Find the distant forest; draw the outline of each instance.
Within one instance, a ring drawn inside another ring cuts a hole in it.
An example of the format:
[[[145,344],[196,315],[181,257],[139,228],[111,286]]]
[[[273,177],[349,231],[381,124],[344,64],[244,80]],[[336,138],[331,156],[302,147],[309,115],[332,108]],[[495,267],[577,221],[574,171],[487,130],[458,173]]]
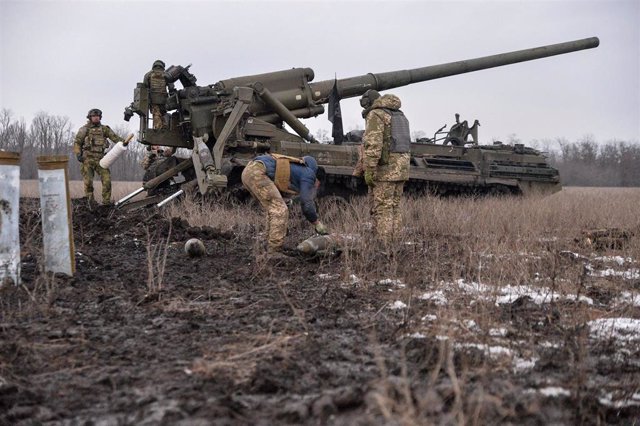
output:
[[[587,136],[574,142],[561,138],[554,140],[536,141],[526,144],[546,153],[551,164],[559,169],[563,185],[572,186],[616,186],[625,187],[640,186],[640,144],[622,141],[609,141],[605,143],[598,143],[591,137]],[[83,123],[72,128],[68,117],[54,115],[44,112],[39,112],[28,126],[23,119],[15,118],[10,110],[2,109],[0,113],[0,150],[21,152],[21,179],[37,179],[36,156],[41,155],[69,155],[69,172],[72,180],[82,180],[79,165],[72,152],[75,133]],[[145,146],[133,143],[125,154],[110,167],[113,180],[130,181],[138,181],[142,179],[143,171],[139,164],[144,154]],[[130,130],[125,127],[106,123],[118,134],[124,138]],[[515,135],[511,135],[506,143],[520,143]],[[326,130],[317,133],[327,134]]]

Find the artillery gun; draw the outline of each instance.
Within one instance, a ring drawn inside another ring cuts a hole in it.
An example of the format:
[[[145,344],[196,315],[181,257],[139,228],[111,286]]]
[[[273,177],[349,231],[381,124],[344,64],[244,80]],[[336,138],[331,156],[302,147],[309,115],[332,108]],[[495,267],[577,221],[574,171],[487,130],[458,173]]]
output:
[[[143,187],[119,201],[118,206],[129,202],[134,196],[146,190],[149,194],[160,193],[141,202],[148,204],[159,201],[168,195],[172,198],[183,192],[185,184],[200,191],[204,195],[225,188],[238,187],[242,169],[257,154],[267,151],[296,156],[312,155],[324,171],[321,192],[342,194],[363,191],[365,187],[362,179],[351,174],[358,159],[358,143],[318,144],[300,119],[314,117],[324,112],[324,105],[335,100],[360,96],[370,89],[381,91],[460,74],[594,48],[600,44],[597,37],[584,39],[415,69],[363,75],[355,77],[315,82],[312,68],[300,68],[226,79],[210,85],[200,86],[188,67],[172,66],[166,70],[167,83],[181,82],[183,89],[171,89],[166,104],[166,129],[149,129],[150,93],[142,82],[134,89],[134,101],[125,110],[125,121],[135,114],[140,116],[139,143],[192,149],[191,158],[183,160],[174,159],[170,167],[161,168],[147,177]],[[489,192],[554,192],[560,189],[558,171],[549,166],[541,153],[520,145],[479,146],[465,147],[457,134],[449,135],[452,146],[433,143],[412,143],[411,173],[408,189],[417,192],[428,190],[440,193]],[[169,185],[179,173],[183,175],[182,183]],[[285,123],[296,133],[292,133],[283,128]],[[167,187],[163,193],[157,189]]]

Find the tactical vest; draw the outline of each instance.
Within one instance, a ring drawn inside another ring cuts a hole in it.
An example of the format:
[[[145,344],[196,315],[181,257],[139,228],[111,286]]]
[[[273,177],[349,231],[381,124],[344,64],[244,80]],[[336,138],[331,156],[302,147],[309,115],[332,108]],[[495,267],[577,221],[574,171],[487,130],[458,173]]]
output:
[[[289,189],[290,179],[290,163],[305,165],[304,160],[299,158],[285,155],[272,153],[271,155],[276,161],[275,175],[274,182],[279,191],[289,194],[296,194],[296,192]]]
[[[402,111],[398,110],[393,110],[385,108],[380,108],[391,116],[391,122],[390,129],[386,126],[383,137],[383,146],[381,158],[381,164],[383,165],[388,164],[390,153],[406,153],[410,152],[411,148],[410,130],[409,123]]]
[[[164,105],[166,102],[168,97],[166,87],[165,72],[160,70],[152,70],[149,76],[150,98],[152,104],[159,104]]]
[[[82,131],[84,136],[81,135],[83,142],[82,151],[84,155],[93,158],[101,158],[104,154],[105,149],[108,147],[108,142],[105,133],[105,126],[103,125],[94,126],[90,125],[85,125]]]

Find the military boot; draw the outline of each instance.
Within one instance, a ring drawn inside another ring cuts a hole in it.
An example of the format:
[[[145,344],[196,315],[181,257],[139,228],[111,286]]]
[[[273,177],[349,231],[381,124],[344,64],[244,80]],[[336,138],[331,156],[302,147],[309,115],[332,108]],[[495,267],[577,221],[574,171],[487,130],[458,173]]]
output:
[[[93,193],[88,193],[86,199],[87,197],[87,202],[88,208],[92,210],[93,209],[97,206],[97,203],[94,197]]]
[[[269,262],[278,263],[285,262],[291,260],[292,258],[288,255],[283,252],[281,248],[269,248],[267,252],[267,258]]]

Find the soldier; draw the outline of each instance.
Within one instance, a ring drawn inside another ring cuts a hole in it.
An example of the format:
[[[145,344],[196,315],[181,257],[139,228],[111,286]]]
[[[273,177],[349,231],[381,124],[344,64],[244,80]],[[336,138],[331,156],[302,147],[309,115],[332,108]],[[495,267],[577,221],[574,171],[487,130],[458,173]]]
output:
[[[168,96],[167,88],[168,84],[166,80],[165,67],[165,63],[160,60],[156,60],[152,66],[152,70],[146,73],[143,79],[143,84],[149,89],[150,95],[150,110],[153,120],[153,129],[166,129],[167,127],[164,121],[164,116],[166,113],[166,103]]]
[[[268,231],[268,252],[275,257],[279,256],[287,230],[288,209],[281,194],[289,196],[297,195],[301,202],[303,214],[310,223],[314,225],[315,231],[322,235],[328,234],[328,230],[318,218],[315,205],[316,190],[318,186],[316,176],[318,168],[316,160],[312,157],[306,155],[303,159],[276,154],[265,154],[257,157],[246,166],[242,174],[242,183],[260,203],[267,214]]]
[[[109,169],[100,168],[99,162],[102,158],[109,143],[108,139],[114,143],[124,141],[121,137],[114,133],[109,126],[101,124],[102,112],[98,109],[91,109],[87,116],[89,121],[77,132],[74,143],[74,153],[78,161],[82,163],[81,168],[81,172],[83,176],[85,196],[90,204],[96,203],[93,192],[93,183],[94,173],[98,173],[101,179],[102,185],[102,190],[103,204],[107,205],[111,204],[111,178]]]
[[[170,157],[174,154],[174,147],[163,147],[156,145],[151,145],[153,146],[148,146],[145,154],[143,158],[140,162],[140,164],[144,170],[147,170],[155,163],[163,158]]]
[[[363,138],[364,150],[363,165],[365,181],[372,195],[372,207],[371,212],[373,225],[376,236],[383,241],[388,242],[393,239],[401,227],[401,214],[399,206],[404,184],[409,179],[410,159],[410,133],[408,121],[400,109],[402,101],[396,96],[390,93],[382,96],[375,90],[368,90],[359,101],[364,109],[363,116],[366,120],[365,131]]]

